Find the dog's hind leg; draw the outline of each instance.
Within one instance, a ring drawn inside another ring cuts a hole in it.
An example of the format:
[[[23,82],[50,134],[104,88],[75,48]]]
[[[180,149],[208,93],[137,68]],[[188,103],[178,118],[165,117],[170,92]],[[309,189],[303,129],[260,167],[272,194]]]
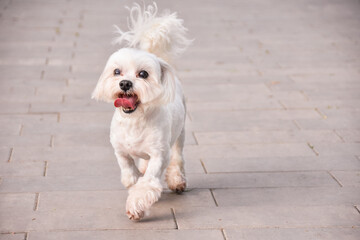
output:
[[[165,178],[166,176],[166,181],[169,188],[173,191],[177,193],[181,193],[185,190],[186,186],[186,182],[184,166],[183,151],[184,144],[185,138],[185,132],[184,127],[180,135],[173,146],[172,145],[171,153],[170,162],[167,168]]]

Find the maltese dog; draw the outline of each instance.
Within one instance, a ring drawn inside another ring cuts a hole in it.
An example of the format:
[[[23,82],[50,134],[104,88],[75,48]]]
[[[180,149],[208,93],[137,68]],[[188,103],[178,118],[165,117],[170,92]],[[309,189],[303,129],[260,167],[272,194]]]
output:
[[[157,7],[154,3],[143,9],[137,4],[129,8],[130,16],[128,20],[129,30],[125,32],[117,28],[120,36],[115,39],[116,44],[126,42],[126,47],[117,51],[110,56],[94,90],[92,94],[93,99],[114,103],[115,109],[111,124],[110,141],[115,151],[116,158],[121,169],[121,182],[128,190],[128,197],[126,203],[126,215],[133,220],[140,220],[154,203],[158,201],[161,195],[162,187],[160,180],[163,172],[166,168],[165,178],[168,186],[172,191],[179,193],[185,191],[186,183],[184,167],[183,150],[185,134],[184,126],[186,115],[185,102],[181,86],[171,62],[184,51],[192,41],[185,37],[187,30],[183,25],[183,20],[177,18],[177,13],[165,13],[159,16],[157,14]]]

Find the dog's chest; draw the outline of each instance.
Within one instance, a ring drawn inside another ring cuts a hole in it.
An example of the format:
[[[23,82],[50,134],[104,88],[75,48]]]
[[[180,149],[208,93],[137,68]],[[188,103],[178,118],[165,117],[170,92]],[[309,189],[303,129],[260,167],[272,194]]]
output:
[[[120,123],[118,124],[113,124],[111,128],[110,139],[113,146],[115,150],[125,152],[129,155],[144,158],[149,158],[147,153],[148,145],[147,139],[150,134],[146,128],[140,124],[130,124]]]

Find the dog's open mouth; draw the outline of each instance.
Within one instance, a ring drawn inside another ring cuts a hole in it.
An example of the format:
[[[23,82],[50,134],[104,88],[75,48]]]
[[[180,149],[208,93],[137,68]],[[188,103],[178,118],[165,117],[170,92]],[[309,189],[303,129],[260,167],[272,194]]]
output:
[[[114,106],[118,108],[121,107],[124,113],[131,113],[135,111],[137,107],[140,102],[138,101],[138,97],[136,94],[132,93],[121,93],[117,96],[119,97],[114,101]]]

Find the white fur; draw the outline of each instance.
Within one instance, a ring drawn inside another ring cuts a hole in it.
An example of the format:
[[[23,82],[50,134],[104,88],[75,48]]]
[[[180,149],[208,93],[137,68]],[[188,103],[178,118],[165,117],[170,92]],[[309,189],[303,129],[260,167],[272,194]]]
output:
[[[160,197],[162,190],[160,180],[163,172],[167,167],[166,180],[170,189],[177,192],[184,191],[186,184],[182,151],[184,143],[184,127],[186,112],[184,98],[180,83],[173,69],[167,61],[170,61],[184,50],[192,42],[185,38],[186,29],[182,25],[183,21],[177,18],[175,13],[156,17],[157,9],[156,4],[148,6],[146,10],[142,11],[139,5],[135,4],[130,10],[130,31],[126,32],[119,30],[121,35],[116,42],[127,41],[127,46],[112,54],[109,59],[92,94],[93,99],[109,102],[114,102],[122,91],[119,86],[120,81],[127,80],[132,81],[133,87],[130,91],[138,96],[140,103],[134,112],[128,114],[121,108],[116,108],[111,124],[110,141],[115,151],[116,156],[121,169],[121,183],[130,190],[126,205],[126,213],[131,220],[138,220],[144,217],[145,213]],[[139,78],[138,73],[142,70],[148,71],[149,75],[147,79]],[[121,75],[114,75],[114,69],[121,69]],[[139,170],[135,164],[135,160],[140,160]]]

